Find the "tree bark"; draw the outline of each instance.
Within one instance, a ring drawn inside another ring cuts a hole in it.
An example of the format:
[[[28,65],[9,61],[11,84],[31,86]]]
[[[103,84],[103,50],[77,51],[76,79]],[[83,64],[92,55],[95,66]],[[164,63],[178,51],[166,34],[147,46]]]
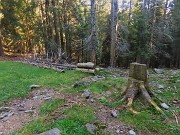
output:
[[[153,93],[150,89],[148,82],[147,73],[147,66],[144,64],[135,63],[131,63],[130,66],[129,76],[128,80],[128,84],[126,90],[121,94],[125,96],[123,97],[122,101],[127,100],[127,110],[131,111],[132,112],[137,114],[138,112],[133,109],[132,106],[133,101],[135,97],[139,94],[140,94],[146,99],[148,103],[155,107],[155,109],[163,114],[164,114],[163,112],[158,106],[151,98],[150,95],[153,96],[158,99]]]
[[[84,72],[89,73],[95,74],[95,69],[88,69],[80,68],[76,68],[76,70]]]
[[[112,0],[111,7],[111,42],[110,57],[110,66],[113,67],[115,66],[115,53],[117,52],[115,52],[117,37],[117,29],[118,15],[117,17],[118,13],[118,1],[116,0]]]
[[[94,63],[90,62],[87,63],[78,63],[77,66],[79,68],[94,69],[95,67]]]
[[[56,4],[55,5],[55,0],[52,0],[53,12],[54,21],[55,35],[55,41],[57,45],[57,48],[61,47],[60,46],[59,33],[58,26],[57,13],[57,9],[55,8]]]
[[[70,59],[71,59],[71,42],[70,31],[69,28],[70,30],[69,21],[70,19],[66,12],[66,11],[68,7],[67,8],[68,4],[68,0],[66,4],[64,0],[63,2],[64,8],[63,10],[64,14],[64,20],[65,34],[66,48],[67,57]]]
[[[96,20],[95,11],[96,9],[95,4],[95,0],[91,0],[91,49],[92,47],[91,54],[91,63],[92,61],[95,65],[96,63]]]
[[[0,33],[0,56],[4,56],[3,44],[2,41],[2,35]]]

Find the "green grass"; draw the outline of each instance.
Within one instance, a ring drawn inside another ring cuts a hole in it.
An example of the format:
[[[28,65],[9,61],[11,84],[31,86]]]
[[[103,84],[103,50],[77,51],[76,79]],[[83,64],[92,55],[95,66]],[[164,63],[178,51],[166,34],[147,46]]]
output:
[[[47,115],[52,113],[53,112],[59,107],[64,105],[65,101],[64,99],[54,99],[46,102],[39,108],[41,116],[42,115]]]
[[[62,130],[62,134],[65,135],[87,135],[89,134],[87,130],[86,129],[85,124],[88,123],[92,123],[94,122],[96,118],[93,113],[94,109],[95,108],[90,107],[77,105],[73,105],[72,107],[65,110],[64,113],[66,116],[66,118],[65,119],[61,119],[56,121],[52,124],[52,127],[56,127]]]
[[[27,96],[31,84],[37,84],[43,87],[49,87],[54,88],[60,90],[65,88],[64,92],[74,93],[75,95],[82,92],[86,88],[90,89],[93,94],[102,94],[102,95],[99,101],[100,102],[108,107],[113,108],[119,107],[125,103],[120,101],[121,97],[118,95],[122,90],[122,86],[125,86],[127,82],[124,77],[112,78],[110,73],[104,72],[97,73],[106,77],[106,79],[101,80],[97,82],[92,83],[87,86],[82,86],[75,88],[67,88],[82,78],[91,75],[75,71],[68,71],[64,73],[58,73],[52,70],[39,68],[25,64],[24,64],[5,61],[0,63],[0,103],[7,102],[9,99],[23,97]],[[85,127],[85,123],[92,123],[97,120],[94,114],[94,108],[90,106],[77,105],[73,105],[72,107],[62,110],[63,118],[58,118],[54,121],[51,117],[51,115],[57,108],[62,106],[66,101],[62,99],[56,99],[49,101],[45,102],[39,109],[41,114],[39,118],[28,124],[21,130],[15,134],[22,135],[28,135],[40,133],[53,128],[57,127],[62,131],[62,135],[87,135],[88,133]],[[120,111],[118,119],[123,122],[129,124],[134,127],[137,132],[142,131],[150,134],[163,135],[179,135],[180,131],[178,130],[179,126],[175,123],[171,124],[165,121],[165,117],[163,116],[145,101],[140,99],[134,101],[133,106],[134,109],[141,112],[139,115],[135,115],[125,110]],[[163,92],[161,93],[156,92],[159,90],[157,86],[152,87],[157,96],[162,98],[165,102],[169,104],[173,110],[180,114],[180,109],[176,107],[172,103],[173,100],[180,100],[180,84],[175,81],[180,80],[180,72],[178,71],[174,74],[169,70],[165,70],[165,73],[163,75],[153,74],[150,70],[151,76],[150,74],[149,82],[154,81],[157,85],[161,84],[165,86],[165,88],[160,90]],[[118,91],[112,93],[112,95],[108,96],[104,94],[107,91],[113,90],[115,87]],[[174,119],[171,113],[166,110],[162,110],[165,112],[169,119]]]
[[[63,135],[88,135],[88,131],[86,129],[85,124],[87,123],[91,123],[95,121],[95,117],[93,113],[94,109],[95,108],[82,106],[76,105],[74,105],[70,108],[65,109],[63,114],[65,115],[65,118],[57,119],[56,121],[52,121],[51,118],[51,116],[42,116],[32,122],[33,123],[28,124],[22,129],[15,133],[12,134],[15,135],[28,135],[41,133],[50,129],[54,128],[58,128],[61,130],[62,134]],[[43,106],[45,106],[50,103],[50,100],[49,103],[45,103],[47,104]],[[46,111],[49,109],[45,109]],[[55,104],[57,104],[58,103],[53,103]],[[50,112],[52,112],[51,110]],[[52,103],[54,102],[51,102]]]
[[[64,73],[55,72],[55,71],[48,69],[44,69],[32,66],[25,64],[7,61],[1,61],[0,64],[0,104],[4,102],[7,102],[9,99],[23,97],[27,96],[27,95],[29,91],[29,86],[33,84],[37,84],[42,86],[45,87],[49,87],[59,89],[65,88],[70,86],[78,80],[79,80],[85,76],[88,76],[89,74],[84,73],[77,71],[67,71]]]
[[[51,128],[51,126],[46,123],[45,122],[45,116],[43,117],[41,117],[28,124],[26,124],[24,128],[14,133],[11,134],[14,135],[27,135],[38,134],[43,132],[47,130],[50,130]]]

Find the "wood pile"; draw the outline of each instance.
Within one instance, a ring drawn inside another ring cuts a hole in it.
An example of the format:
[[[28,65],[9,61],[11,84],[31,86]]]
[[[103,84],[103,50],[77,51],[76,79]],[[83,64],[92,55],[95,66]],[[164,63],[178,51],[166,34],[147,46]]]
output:
[[[95,67],[94,63],[90,62],[86,62],[88,63],[78,63],[77,66],[76,70],[89,73],[95,74]]]

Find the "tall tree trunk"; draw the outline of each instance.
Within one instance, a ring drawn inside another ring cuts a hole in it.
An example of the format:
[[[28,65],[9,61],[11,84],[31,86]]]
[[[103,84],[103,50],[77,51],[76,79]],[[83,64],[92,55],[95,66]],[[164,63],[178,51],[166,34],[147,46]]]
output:
[[[167,12],[167,8],[168,2],[170,0],[166,0],[165,2],[164,9],[164,16],[163,14],[164,22],[164,31],[166,28],[166,22],[167,14],[166,16]]]
[[[50,24],[49,17],[49,0],[45,0],[45,14],[46,18],[45,16],[46,20],[46,24],[47,28],[46,26],[47,30],[46,28],[47,35],[46,36],[47,38],[45,42],[46,42],[47,51],[50,52],[50,45],[49,44],[50,38],[49,34],[50,36],[50,31],[49,22]]]
[[[57,10],[55,6],[56,6],[55,1],[56,0],[52,0],[53,12],[54,21],[55,35],[55,41],[57,45],[57,48],[61,47],[60,46],[59,34],[58,25],[57,14]]]
[[[152,20],[151,32],[150,39],[150,48],[154,47],[153,46],[153,40],[154,30],[156,19],[156,0],[154,0],[153,3],[152,9],[153,7],[152,12],[153,12],[152,15],[153,13]]]
[[[2,43],[2,35],[0,33],[0,56],[4,56],[4,53]]]
[[[130,0],[129,5],[129,18],[128,25],[130,25],[131,17],[132,4],[132,0]]]
[[[91,56],[91,63],[92,61],[95,65],[96,63],[96,20],[95,11],[96,9],[95,4],[95,0],[91,0],[91,49],[92,47]]]
[[[60,33],[61,47],[63,52],[65,50],[65,46],[63,34],[63,28],[62,19],[63,21],[62,17],[63,16],[59,17],[60,27]]]
[[[117,37],[117,29],[118,15],[117,17],[118,13],[118,0],[112,0],[111,7],[111,41],[110,56],[110,66],[113,67],[115,66],[115,52]]]
[[[46,21],[44,20],[45,16],[44,11],[43,4],[42,0],[38,1],[40,2],[40,10],[41,14],[40,12],[41,16],[41,22],[42,20],[41,25],[42,23],[43,38],[45,46],[45,50],[46,54],[48,51],[47,38],[47,32]]]
[[[67,57],[70,59],[71,59],[71,41],[69,40],[71,40],[70,36],[69,23],[69,19],[70,21],[69,17],[66,12],[69,1],[68,0],[66,4],[64,0],[63,2],[64,8],[63,10],[64,14],[64,20],[65,34],[66,48]]]

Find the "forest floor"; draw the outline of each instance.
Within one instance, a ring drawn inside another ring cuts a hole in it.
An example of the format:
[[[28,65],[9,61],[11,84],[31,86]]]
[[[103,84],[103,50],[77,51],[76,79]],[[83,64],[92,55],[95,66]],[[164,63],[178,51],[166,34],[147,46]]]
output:
[[[133,114],[124,109],[123,104],[120,100],[121,99],[120,94],[127,84],[128,70],[124,69],[117,69],[112,71],[108,70],[100,72],[95,76],[77,71],[73,70],[62,73],[49,69],[45,69],[17,62],[7,61],[1,58],[0,63],[0,134],[5,135],[11,134],[14,135],[26,135],[37,134],[55,128],[59,128],[63,135],[86,135],[90,134],[86,127],[87,123],[92,124],[96,127],[95,134],[104,135],[128,135],[129,130],[133,130],[139,135],[180,135],[180,126],[175,122],[180,120],[180,70],[164,69],[158,70],[162,73],[157,73],[152,70],[149,70],[149,82],[151,87],[154,92],[159,97],[175,111],[177,117],[176,121],[175,118],[169,110],[162,109],[167,116],[164,116],[158,112],[151,106],[150,106],[143,100],[135,100],[133,107],[141,113],[137,115]],[[40,88],[31,89],[30,86],[34,84],[40,86]],[[117,117],[111,117],[112,110],[115,110]]]

